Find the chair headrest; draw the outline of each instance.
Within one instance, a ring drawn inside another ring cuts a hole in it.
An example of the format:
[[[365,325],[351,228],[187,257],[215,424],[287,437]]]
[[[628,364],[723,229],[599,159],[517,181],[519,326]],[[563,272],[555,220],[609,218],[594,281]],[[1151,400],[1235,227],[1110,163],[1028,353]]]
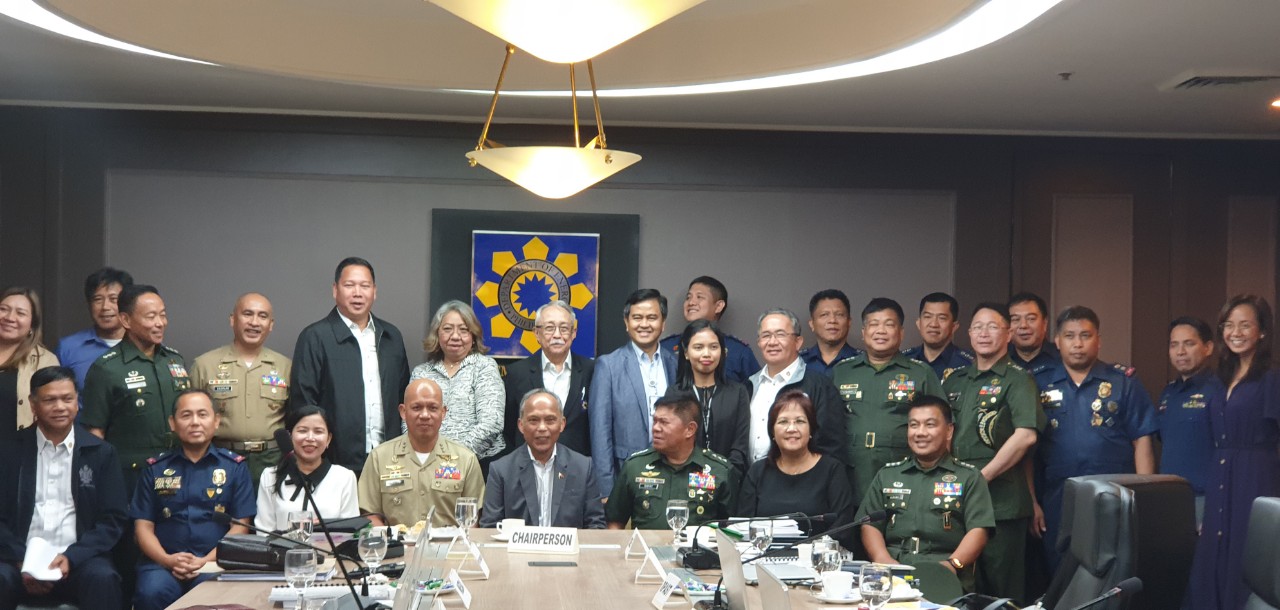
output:
[[[1125,488],[1100,480],[1077,479],[1073,505],[1072,532],[1069,543],[1071,553],[1085,570],[1097,577],[1103,577],[1109,570],[1124,546],[1128,546],[1128,529],[1130,497],[1132,492]]]
[[[1249,518],[1246,544],[1244,552],[1244,580],[1249,589],[1256,595],[1272,607],[1280,607],[1280,545],[1276,544],[1280,537],[1280,498],[1268,497],[1259,497],[1254,500]]]

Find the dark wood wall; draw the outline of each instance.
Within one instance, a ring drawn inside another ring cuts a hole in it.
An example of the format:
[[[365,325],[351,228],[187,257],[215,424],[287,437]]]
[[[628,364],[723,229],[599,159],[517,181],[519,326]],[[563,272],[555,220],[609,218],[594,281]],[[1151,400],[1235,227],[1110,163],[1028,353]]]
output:
[[[1052,268],[1051,239],[1053,197],[1060,194],[1120,194],[1132,197],[1134,208],[1133,361],[1149,388],[1157,391],[1167,377],[1166,324],[1174,315],[1193,314],[1212,320],[1225,295],[1227,226],[1225,210],[1231,196],[1253,195],[1280,199],[1280,141],[1242,141],[808,133],[612,128],[611,145],[644,155],[644,162],[611,179],[610,187],[659,190],[670,187],[719,189],[897,189],[946,191],[956,193],[955,294],[965,307],[1024,289],[1049,294]],[[470,124],[232,114],[119,111],[0,107],[0,285],[34,285],[45,298],[46,337],[60,336],[83,324],[82,278],[104,262],[107,172],[112,170],[197,171],[317,176],[335,180],[405,180],[490,185],[496,180],[486,171],[468,168],[460,155],[474,146],[479,126]],[[845,264],[891,265],[897,256],[929,256],[937,226],[896,226],[902,247],[876,261],[813,261],[837,277]],[[502,126],[506,144],[563,139],[563,127]],[[199,231],[199,227],[138,226],[129,238],[145,240],[154,231]],[[791,242],[802,249],[804,235],[792,235]]]

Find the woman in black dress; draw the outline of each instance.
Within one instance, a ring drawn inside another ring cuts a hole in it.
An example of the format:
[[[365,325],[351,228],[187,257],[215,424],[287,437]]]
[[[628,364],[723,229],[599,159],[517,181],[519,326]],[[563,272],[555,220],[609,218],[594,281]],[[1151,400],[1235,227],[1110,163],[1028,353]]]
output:
[[[748,439],[750,424],[750,388],[725,379],[725,337],[714,322],[697,319],[686,327],[680,338],[676,382],[667,392],[668,397],[681,393],[691,394],[698,400],[702,413],[702,420],[696,440],[697,446],[708,448],[728,459],[735,468],[739,478],[748,468]]]
[[[759,517],[797,512],[812,516],[833,513],[837,516],[833,522],[798,522],[808,534],[819,533],[853,520],[853,497],[845,465],[837,459],[823,455],[816,450],[817,420],[812,401],[803,391],[792,389],[778,395],[768,414],[770,448],[767,457],[754,463],[748,471],[741,488],[738,514],[745,517]],[[854,532],[852,528],[834,536],[846,549],[854,548]]]

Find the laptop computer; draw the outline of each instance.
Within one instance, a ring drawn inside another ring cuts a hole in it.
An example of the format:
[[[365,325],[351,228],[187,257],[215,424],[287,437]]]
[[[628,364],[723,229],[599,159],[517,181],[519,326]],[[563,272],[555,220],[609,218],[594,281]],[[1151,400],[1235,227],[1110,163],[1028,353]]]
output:
[[[773,565],[765,565],[759,571],[759,591],[763,608],[770,610],[792,610],[787,585],[774,574],[775,569],[787,566]]]
[[[734,541],[722,531],[717,530],[716,534],[717,542],[717,553],[720,560],[724,587],[728,610],[748,610],[746,598],[746,581],[744,575],[741,556],[736,547]]]

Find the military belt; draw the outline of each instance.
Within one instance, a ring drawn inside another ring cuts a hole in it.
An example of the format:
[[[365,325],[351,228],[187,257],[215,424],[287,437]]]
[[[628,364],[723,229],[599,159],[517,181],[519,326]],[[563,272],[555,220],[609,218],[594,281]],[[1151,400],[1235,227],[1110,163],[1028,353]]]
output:
[[[240,453],[254,453],[261,452],[276,448],[276,443],[273,438],[269,440],[243,441],[233,441],[215,440],[214,444],[219,447]]]
[[[869,448],[873,448],[876,446],[875,441],[876,436],[875,432],[867,432],[865,436],[865,447]]]
[[[902,540],[899,544],[899,548],[903,553],[914,554],[920,554],[925,553],[938,552],[934,545],[927,540],[923,540],[918,537],[911,537]]]

